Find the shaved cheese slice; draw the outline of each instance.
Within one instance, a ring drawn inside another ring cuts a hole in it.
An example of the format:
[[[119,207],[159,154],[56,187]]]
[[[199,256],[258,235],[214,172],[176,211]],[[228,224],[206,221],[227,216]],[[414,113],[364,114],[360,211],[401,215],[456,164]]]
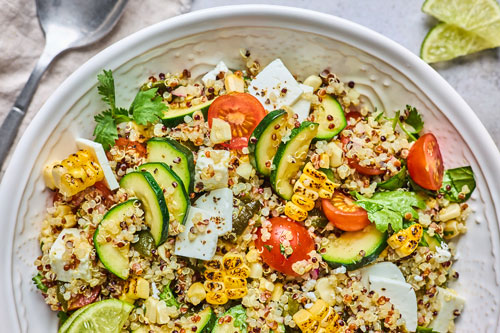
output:
[[[361,276],[361,282],[365,287],[369,288],[369,279],[371,276],[375,276],[395,280],[401,282],[406,282],[405,278],[400,270],[396,265],[391,262],[380,262],[360,269]]]
[[[76,141],[77,147],[80,149],[85,149],[89,151],[94,155],[94,159],[98,162],[100,166],[103,171],[104,176],[104,180],[106,184],[110,190],[114,190],[119,188],[119,185],[113,172],[110,166],[104,150],[101,144],[93,141],[81,138],[77,138]]]
[[[233,197],[232,189],[224,188],[212,190],[212,191],[205,194],[196,200],[193,206],[210,212],[215,217],[213,220],[215,225],[214,226],[216,234],[220,236],[232,230]]]
[[[437,296],[437,300],[439,304],[439,309],[438,314],[434,320],[428,325],[432,330],[440,333],[445,333],[449,332],[450,323],[456,318],[455,311],[461,312],[465,304],[465,299],[457,294],[453,289],[437,287],[438,292]]]
[[[209,80],[214,81],[216,80],[217,75],[222,72],[226,74],[229,70],[225,63],[221,60],[216,66],[215,68],[205,74],[201,80],[206,86]]]

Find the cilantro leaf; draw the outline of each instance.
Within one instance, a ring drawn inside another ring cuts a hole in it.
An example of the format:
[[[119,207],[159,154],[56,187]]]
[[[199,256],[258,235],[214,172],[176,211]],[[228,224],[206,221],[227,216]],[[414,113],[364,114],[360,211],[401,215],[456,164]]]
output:
[[[114,145],[116,139],[118,139],[118,132],[116,127],[116,123],[111,110],[107,110],[93,117],[97,124],[96,124],[93,134],[95,137],[95,141],[103,145],[104,150],[109,150],[112,145]]]
[[[102,100],[108,104],[113,112],[116,108],[115,103],[115,91],[114,80],[113,75],[111,70],[103,70],[103,73],[97,76],[99,83],[100,83],[97,88],[98,89],[98,93],[102,96]]]
[[[417,108],[407,105],[404,114],[407,116],[401,116],[401,111],[397,111],[394,118],[387,118],[387,120],[392,120],[392,126],[394,130],[397,125],[405,132],[411,141],[415,141],[418,139],[420,131],[423,129],[424,124],[423,120],[421,116],[416,109]],[[404,124],[410,125],[412,129],[410,129]]]
[[[119,124],[124,122],[128,122],[132,120],[129,115],[128,110],[124,108],[117,108],[116,110],[115,108],[115,112],[114,116],[116,121],[116,124]]]
[[[453,202],[463,202],[469,199],[476,186],[473,170],[470,166],[469,166],[446,170],[443,177],[443,181],[442,186],[439,192],[443,193],[447,199]],[[461,193],[465,185],[469,191],[468,193]]]
[[[382,232],[387,231],[389,224],[395,233],[403,228],[403,220],[407,214],[411,214],[411,218],[415,219],[418,218],[418,214],[414,207],[424,209],[426,206],[424,201],[415,192],[399,191],[391,191],[387,192],[379,192],[375,194],[370,198],[364,197],[355,191],[353,195],[357,198],[356,204],[367,210],[369,220],[373,223],[375,223],[377,229]]]
[[[417,134],[421,131],[422,131],[424,124],[422,117],[418,112],[415,107],[408,105],[407,104],[406,108],[409,112],[404,122],[412,127],[414,130],[413,134]]]
[[[132,115],[135,122],[140,125],[146,125],[158,121],[163,114],[167,107],[162,101],[161,97],[156,95],[157,88],[153,88],[145,91],[139,91],[131,105],[129,112]]]

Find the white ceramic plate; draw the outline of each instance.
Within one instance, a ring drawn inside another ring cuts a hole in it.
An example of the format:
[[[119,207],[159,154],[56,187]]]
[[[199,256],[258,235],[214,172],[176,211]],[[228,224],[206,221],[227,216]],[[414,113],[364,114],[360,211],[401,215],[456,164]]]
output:
[[[247,47],[263,65],[279,56],[302,80],[307,75],[318,72],[327,66],[345,81],[354,80],[357,88],[377,105],[388,110],[402,109],[407,103],[415,106],[424,114],[425,130],[436,133],[443,152],[446,168],[470,164],[474,169],[478,186],[469,204],[475,212],[469,219],[469,232],[459,241],[459,259],[455,265],[461,276],[454,286],[468,301],[458,324],[458,331],[492,332],[498,330],[500,306],[500,254],[498,218],[500,214],[500,154],[480,121],[457,93],[431,68],[410,52],[389,39],[354,23],[335,17],[307,10],[273,6],[253,5],[215,8],[179,16],[143,30],[111,46],[91,59],[72,75],[58,88],[36,116],[22,138],[3,179],[0,195],[1,226],[0,287],[2,299],[0,321],[3,332],[56,332],[57,320],[33,286],[31,278],[35,273],[33,262],[40,252],[37,237],[45,210],[50,200],[50,193],[45,189],[41,174],[45,161],[63,158],[76,149],[74,137],[92,138],[93,115],[104,107],[96,91],[96,76],[103,68],[114,70],[119,105],[128,105],[137,88],[148,76],[162,72],[178,72],[187,67],[197,77],[222,59],[231,67],[243,67],[238,49]]]

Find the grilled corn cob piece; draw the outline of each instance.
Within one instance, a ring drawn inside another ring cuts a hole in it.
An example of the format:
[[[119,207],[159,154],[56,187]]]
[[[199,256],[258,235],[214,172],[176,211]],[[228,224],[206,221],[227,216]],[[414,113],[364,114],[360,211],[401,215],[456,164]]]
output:
[[[419,224],[414,224],[409,227],[405,229],[401,230],[390,237],[387,241],[388,245],[395,250],[397,254],[401,257],[405,257],[409,255],[415,251],[421,238],[423,234],[423,227]]]
[[[328,332],[335,333],[343,331],[338,322],[340,318],[333,308],[329,306],[326,302],[320,299],[314,303],[310,310],[302,309],[293,316],[293,319],[303,333],[319,333]]]
[[[328,179],[325,173],[314,168],[311,162],[308,162],[305,166],[301,175],[294,186],[294,193],[290,201],[286,203],[285,210],[285,215],[296,221],[301,221],[306,219],[308,215],[308,212],[314,208],[315,202],[318,198],[331,198],[337,185]]]
[[[218,305],[225,304],[230,299],[239,299],[245,296],[248,292],[246,279],[250,276],[250,268],[244,263],[243,256],[239,254],[227,253],[220,259],[214,259],[209,261],[205,264],[206,268],[204,275],[206,280],[203,285],[204,289],[206,292],[206,301],[210,304]]]
[[[86,150],[81,150],[76,153],[72,154],[67,158],[60,162],[52,166],[50,178],[48,174],[50,170],[45,170],[44,173],[46,173],[45,178],[48,186],[59,189],[60,193],[66,196],[71,196],[93,185],[97,182],[103,180],[104,174],[99,164],[93,160],[92,154]]]

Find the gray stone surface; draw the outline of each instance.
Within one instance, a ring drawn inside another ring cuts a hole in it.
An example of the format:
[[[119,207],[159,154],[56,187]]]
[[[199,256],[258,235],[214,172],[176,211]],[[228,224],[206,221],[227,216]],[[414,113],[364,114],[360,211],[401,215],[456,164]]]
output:
[[[319,11],[345,18],[374,30],[396,41],[414,53],[419,54],[420,46],[427,32],[437,21],[420,11],[423,1],[417,0],[308,0],[279,0],[257,1],[235,0],[193,0],[192,11],[217,6],[255,3],[294,6]],[[488,50],[453,61],[432,65],[458,92],[466,101],[476,113],[486,127],[496,143],[500,148],[500,48]],[[481,137],[485,133],[478,133]]]

